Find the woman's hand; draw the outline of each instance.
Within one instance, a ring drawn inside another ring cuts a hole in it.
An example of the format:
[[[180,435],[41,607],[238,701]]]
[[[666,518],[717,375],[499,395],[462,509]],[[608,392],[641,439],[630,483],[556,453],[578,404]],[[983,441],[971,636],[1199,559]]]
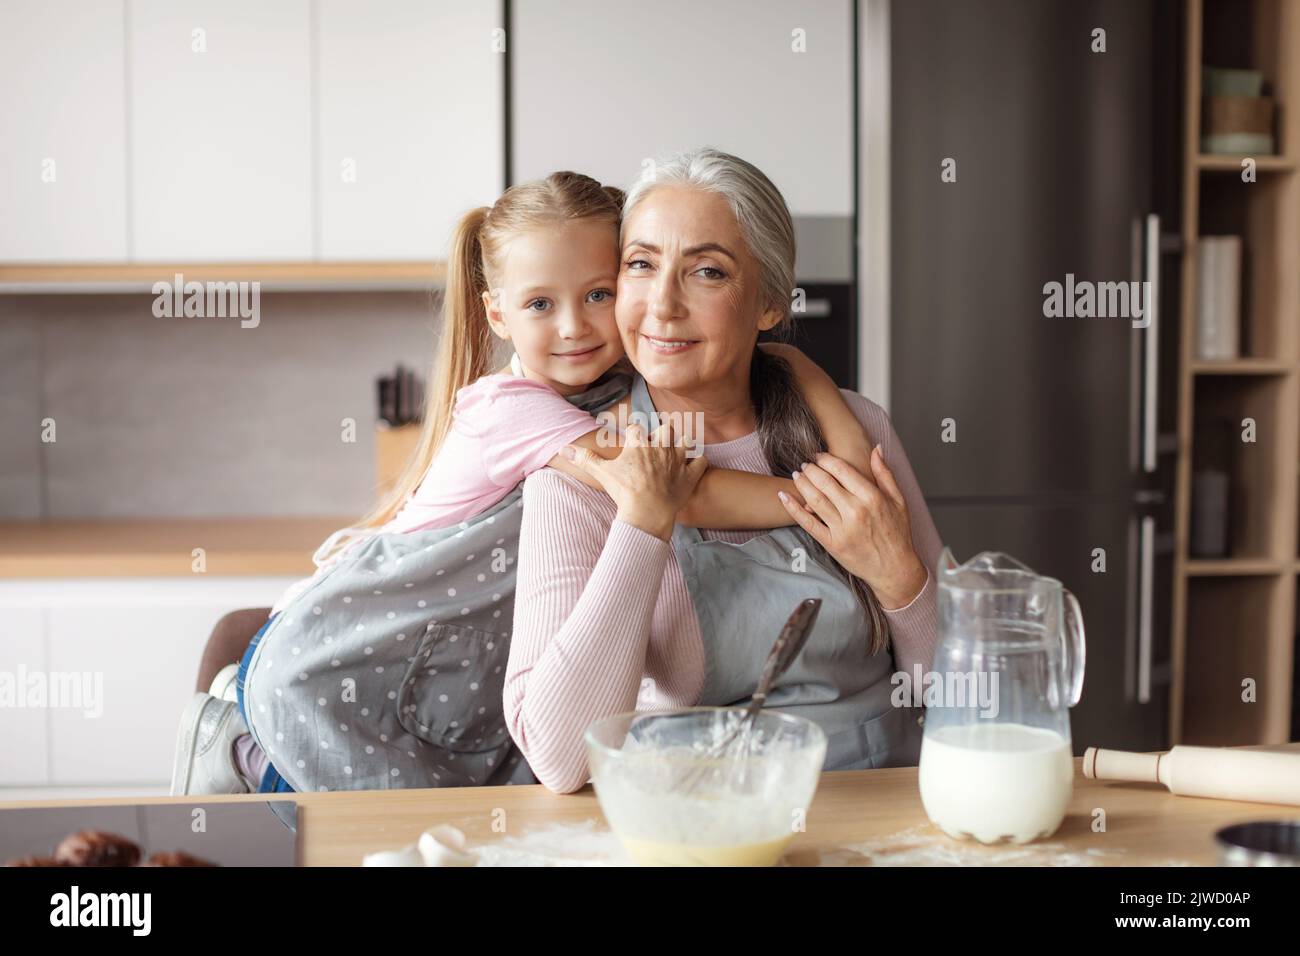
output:
[[[664,540],[669,540],[678,512],[689,498],[708,465],[703,455],[688,457],[686,447],[678,441],[669,419],[647,438],[644,429],[634,422],[625,430],[623,447],[618,457],[607,460],[582,446],[566,446],[561,452],[601,485],[617,506],[618,518]]]
[[[907,505],[877,445],[870,458],[874,482],[841,459],[822,453],[792,476],[807,506],[781,492],[780,496],[789,514],[847,570],[869,584],[886,611],[907,606],[925,586],[927,572],[912,545]]]

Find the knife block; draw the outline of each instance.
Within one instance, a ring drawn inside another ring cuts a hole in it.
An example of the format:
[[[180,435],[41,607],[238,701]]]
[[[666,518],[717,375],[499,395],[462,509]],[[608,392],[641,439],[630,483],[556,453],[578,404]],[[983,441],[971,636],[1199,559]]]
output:
[[[413,454],[419,441],[422,425],[417,423],[393,427],[380,423],[376,428],[375,443],[376,465],[376,490],[378,497],[382,498],[393,488]]]

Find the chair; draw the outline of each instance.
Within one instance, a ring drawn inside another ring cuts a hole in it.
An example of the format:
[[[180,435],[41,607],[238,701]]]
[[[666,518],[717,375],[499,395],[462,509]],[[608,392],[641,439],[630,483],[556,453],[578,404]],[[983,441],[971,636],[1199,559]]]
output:
[[[196,690],[207,692],[217,674],[223,667],[241,660],[255,634],[271,614],[271,607],[241,609],[230,612],[219,619],[208,639],[203,652],[197,679]]]

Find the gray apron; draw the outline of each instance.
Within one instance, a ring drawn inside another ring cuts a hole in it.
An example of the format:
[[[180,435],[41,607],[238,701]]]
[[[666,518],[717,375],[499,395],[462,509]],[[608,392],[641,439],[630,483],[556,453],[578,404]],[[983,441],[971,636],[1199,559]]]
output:
[[[706,706],[744,705],[752,695],[766,657],[782,626],[800,601],[814,596],[823,600],[819,616],[805,648],[769,695],[769,708],[816,721],[828,737],[825,770],[917,765],[921,742],[920,709],[891,705],[893,658],[891,649],[869,655],[868,620],[846,582],[803,529],[796,526],[777,528],[740,543],[704,539],[698,530],[676,525],[671,542],[697,615],[704,648],[705,672],[699,703]],[[631,408],[647,416],[652,431],[659,423],[644,381],[638,374],[632,382]]]
[[[534,775],[507,731],[503,710],[503,690],[512,624],[523,483],[501,502],[459,526],[411,533],[375,533],[356,546],[271,620],[250,662],[244,690],[249,729],[277,771],[296,790],[416,788],[536,783]],[[625,396],[631,378],[616,372],[569,401],[594,413]]]

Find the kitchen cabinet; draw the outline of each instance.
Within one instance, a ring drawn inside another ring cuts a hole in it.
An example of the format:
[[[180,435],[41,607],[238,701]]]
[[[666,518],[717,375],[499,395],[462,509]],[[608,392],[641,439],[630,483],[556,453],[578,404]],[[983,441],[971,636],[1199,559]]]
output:
[[[0,260],[62,263],[123,260],[126,255],[126,156],[123,3],[104,0],[8,0],[0,9],[0,124],[6,145],[0,152],[0,222]]]
[[[47,635],[50,673],[90,675],[94,689],[103,691],[95,709],[60,707],[50,709],[51,785],[120,784],[157,784],[169,777],[178,719],[194,691],[194,680],[203,647],[214,623],[229,608],[205,604],[197,594],[193,603],[162,609],[142,600],[137,605],[53,607],[49,612]]]
[[[643,162],[665,151],[712,145],[741,156],[759,167],[779,186],[795,216],[848,216],[853,214],[853,21],[851,0],[822,0],[813,4],[781,0],[720,0],[706,4],[685,0],[667,0],[651,5],[611,4],[603,0],[564,0],[548,3],[517,3],[512,13],[512,181],[527,181],[560,169],[574,169],[623,187],[641,171]]]
[[[319,195],[319,257],[324,260],[445,259],[456,221],[472,206],[490,204],[499,195],[504,179],[504,54],[493,48],[493,30],[501,26],[500,4],[478,0],[453,0],[431,4],[418,0],[385,0],[381,3],[357,4],[348,0],[321,0],[317,6],[317,33],[319,145],[314,158]]]
[[[16,147],[0,156],[0,171],[13,187],[0,197],[0,215],[15,227],[0,237],[0,284],[12,291],[149,288],[156,276],[139,274],[152,263],[194,263],[191,278],[233,262],[262,270],[252,278],[295,286],[427,287],[442,279],[433,264],[445,258],[454,224],[467,209],[494,201],[505,180],[503,4],[484,0],[384,0],[363,6],[341,0],[208,3],[202,0],[18,1],[0,11],[0,116]],[[57,181],[44,183],[49,160]]]
[[[0,675],[36,675],[52,685],[58,677],[82,696],[74,707],[67,696],[49,699],[51,706],[0,707],[0,737],[5,743],[0,769],[0,786],[168,786],[180,713],[192,695],[202,650],[215,622],[232,608],[270,606],[296,578],[272,576],[232,578],[139,578],[0,581]]]
[[[47,756],[49,733],[46,709],[31,706],[26,691],[26,675],[45,670],[44,610],[38,607],[0,607],[0,680],[7,683],[0,706],[0,785],[43,785],[49,783],[49,766]]]
[[[292,261],[312,258],[311,109],[311,37],[308,0],[265,3],[254,0],[230,0],[218,5],[198,0],[133,0],[127,18],[129,91],[131,254],[138,261]]]

